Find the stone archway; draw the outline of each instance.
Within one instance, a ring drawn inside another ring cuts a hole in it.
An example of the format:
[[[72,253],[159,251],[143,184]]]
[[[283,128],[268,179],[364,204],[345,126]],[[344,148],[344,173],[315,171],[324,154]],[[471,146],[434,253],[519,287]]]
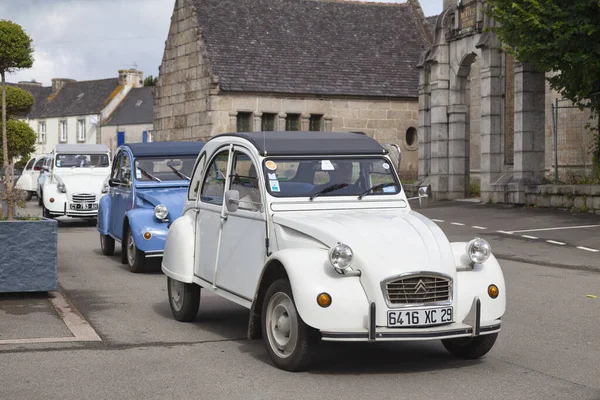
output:
[[[482,201],[514,202],[524,194],[524,185],[534,184],[542,179],[544,168],[544,76],[516,62],[514,66],[514,93],[506,92],[507,84],[504,57],[499,40],[494,34],[485,31],[485,27],[494,25],[483,12],[486,0],[463,0],[449,6],[437,17],[432,48],[423,53],[420,61],[419,110],[420,129],[423,139],[420,143],[419,154],[419,181],[423,184],[430,184],[434,199],[454,199],[466,197],[469,189],[471,164],[473,160],[480,166],[479,178]],[[505,149],[512,150],[513,128],[506,138],[511,143],[505,143],[505,121],[514,121],[514,169],[512,163],[513,157],[505,157]],[[471,126],[470,99],[479,100],[478,132]],[[506,120],[507,95],[510,100],[514,94],[514,117]],[[472,66],[477,61],[478,65],[477,77],[471,76]],[[471,137],[479,140],[478,146],[471,146]],[[468,86],[476,77],[478,88]]]

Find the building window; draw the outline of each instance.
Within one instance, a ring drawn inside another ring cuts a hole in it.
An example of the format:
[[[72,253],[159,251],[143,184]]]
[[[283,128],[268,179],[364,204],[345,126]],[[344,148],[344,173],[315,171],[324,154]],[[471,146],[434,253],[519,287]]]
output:
[[[63,121],[59,121],[59,136],[60,142],[66,142],[67,140],[67,121],[65,120],[61,120]]]
[[[413,146],[415,143],[417,139],[417,132],[416,128],[412,127],[411,127],[407,129],[405,138],[407,146]]]
[[[286,131],[299,131],[300,129],[301,115],[299,114],[287,114],[286,119]]]
[[[252,131],[251,127],[252,113],[250,112],[238,112],[236,117],[237,121],[237,132],[250,132]]]
[[[46,126],[46,122],[44,121],[40,121],[38,125],[38,135],[39,143],[44,144],[46,143],[46,133],[47,135]]]
[[[311,114],[309,120],[309,130],[312,131],[321,131],[322,129],[322,123],[323,115],[319,115]]]
[[[275,129],[275,123],[277,115],[278,114],[268,113],[263,113],[262,119],[261,122],[261,130],[264,131],[274,131]]]
[[[85,120],[83,119],[79,119],[77,122],[77,127],[78,141],[85,141],[86,139],[86,129]]]

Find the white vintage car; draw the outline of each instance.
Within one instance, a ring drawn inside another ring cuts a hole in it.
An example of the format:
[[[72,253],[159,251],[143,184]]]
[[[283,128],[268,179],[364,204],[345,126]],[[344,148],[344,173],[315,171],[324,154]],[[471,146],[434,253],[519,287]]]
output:
[[[27,163],[21,175],[16,183],[16,188],[26,192],[26,200],[30,201],[33,195],[38,193],[39,190],[38,185],[38,179],[43,170],[43,166],[49,155],[43,154],[32,157]]]
[[[97,218],[99,200],[108,190],[107,184],[111,169],[110,152],[107,146],[99,144],[58,144],[51,155],[52,161],[48,174],[41,188],[43,216],[49,218],[64,216],[80,218]]]
[[[161,269],[167,277],[168,296],[172,313],[178,321],[191,321],[197,316],[202,288],[250,309],[248,339],[263,338],[269,355],[278,368],[293,371],[309,368],[321,341],[383,342],[439,339],[451,354],[464,358],[478,358],[486,354],[496,341],[506,304],[506,293],[503,273],[487,242],[479,237],[467,242],[451,242],[436,224],[411,208],[387,149],[375,140],[359,133],[329,132],[254,132],[223,134],[209,140],[198,157],[182,215],[172,223],[166,241]],[[427,189],[422,187],[416,200],[427,201]]]

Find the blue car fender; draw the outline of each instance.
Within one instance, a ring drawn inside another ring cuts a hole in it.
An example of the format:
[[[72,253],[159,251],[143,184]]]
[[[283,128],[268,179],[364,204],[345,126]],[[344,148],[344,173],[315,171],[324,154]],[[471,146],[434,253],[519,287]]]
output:
[[[103,195],[100,199],[99,204],[97,220],[97,228],[100,233],[104,235],[109,235],[110,217],[110,208],[111,204],[109,195]]]
[[[126,213],[129,228],[131,231],[135,242],[138,249],[145,252],[152,251],[163,251],[168,231],[168,222],[160,222],[154,215],[154,210],[149,208],[137,208],[131,210]],[[144,234],[148,231],[151,235],[150,239],[145,239]]]

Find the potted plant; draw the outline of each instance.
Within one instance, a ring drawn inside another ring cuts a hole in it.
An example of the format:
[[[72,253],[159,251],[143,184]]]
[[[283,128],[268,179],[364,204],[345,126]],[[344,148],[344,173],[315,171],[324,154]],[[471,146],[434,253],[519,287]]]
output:
[[[0,189],[0,205],[4,205],[0,211],[0,244],[2,248],[2,257],[0,261],[0,292],[27,292],[52,291],[57,289],[57,221],[39,217],[25,216],[15,216],[15,206],[23,202],[22,193],[14,188],[14,168],[15,160],[35,151],[36,134],[27,123],[18,119],[26,115],[31,109],[34,100],[30,93],[16,87],[6,87],[6,74],[24,68],[30,68],[33,63],[31,40],[20,25],[7,20],[0,20],[0,72],[2,88],[2,107],[1,111],[2,145],[0,156],[3,165]]]

